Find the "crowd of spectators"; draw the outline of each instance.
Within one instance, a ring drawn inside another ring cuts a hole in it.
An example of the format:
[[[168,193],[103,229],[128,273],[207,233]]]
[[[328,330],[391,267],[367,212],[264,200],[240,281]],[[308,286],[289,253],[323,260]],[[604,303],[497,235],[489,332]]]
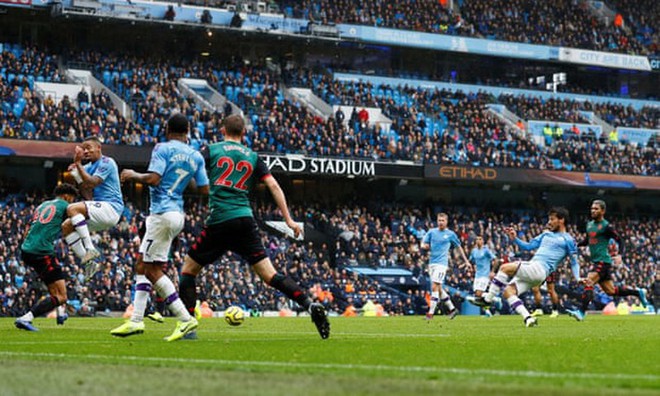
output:
[[[381,303],[388,314],[424,313],[428,282],[425,266],[428,260],[427,252],[420,251],[418,244],[426,231],[436,226],[434,212],[445,211],[450,214],[450,226],[458,235],[468,253],[477,235],[482,235],[490,249],[503,260],[528,257],[513,247],[502,229],[512,224],[518,228],[520,237],[528,239],[540,233],[546,221],[542,212],[526,210],[484,212],[478,208],[439,206],[415,206],[375,201],[359,205],[347,203],[333,207],[320,205],[292,206],[292,215],[297,219],[304,219],[326,235],[329,242],[297,242],[266,232],[262,233],[263,242],[277,269],[293,277],[334,312],[343,313],[350,307],[359,309],[370,300]],[[129,202],[120,223],[112,229],[92,236],[102,253],[103,267],[88,284],[84,282],[83,268],[68,250],[63,240],[56,241],[55,249],[66,278],[70,303],[84,315],[95,311],[124,311],[130,303],[134,284],[134,269],[139,241],[138,231],[144,219],[144,214]],[[4,195],[0,215],[0,316],[14,316],[20,314],[45,292],[43,286],[35,280],[35,273],[21,262],[19,254],[22,234],[42,196],[31,193]],[[226,256],[207,269],[198,280],[200,299],[208,302],[211,308],[220,310],[227,306],[237,304],[252,312],[297,308],[274,289],[267,287],[235,256]],[[624,264],[616,273],[617,280],[630,285],[649,287],[653,281],[660,244],[660,221],[656,218],[626,218],[613,219],[626,244]],[[201,231],[207,208],[196,197],[189,197],[185,228],[176,241],[167,270],[172,279],[177,279],[182,260],[195,236]],[[408,269],[418,286],[398,290],[350,270],[355,266],[378,267],[398,267]],[[473,270],[463,271],[453,265],[446,280],[454,298],[459,302],[471,291]],[[568,301],[575,286],[570,283],[568,266],[561,270],[560,286],[563,300]],[[278,212],[271,204],[260,204],[255,211],[259,220],[280,219]],[[578,238],[582,236],[577,227],[587,219],[572,220],[569,231]],[[587,268],[583,258],[583,271]]]
[[[642,15],[656,15],[648,12],[658,6],[651,0],[647,1],[648,8],[639,7],[637,1],[614,1],[619,11],[632,28],[633,33],[617,20],[601,19],[590,11],[586,3],[573,0],[559,0],[551,2],[531,2],[523,0],[465,0],[456,2],[460,6],[450,9],[447,2],[428,0],[414,2],[394,1],[385,3],[373,0],[361,2],[357,4],[347,1],[310,0],[299,2],[285,0],[280,2],[286,15],[328,24],[343,23],[473,37],[480,37],[505,41],[568,47],[642,55],[657,53],[657,23]]]
[[[621,17],[621,24],[631,29],[637,40],[649,49],[649,52],[657,54],[660,49],[659,47],[660,23],[656,16],[660,14],[660,5],[657,1],[651,0],[607,0],[607,4]],[[617,23],[615,18],[615,24]]]
[[[287,72],[282,79],[271,70],[232,59],[222,69],[206,63],[181,61],[169,62],[89,52],[67,54],[71,62],[87,67],[132,106],[132,120],[125,119],[105,93],[84,93],[56,102],[50,97],[40,98],[28,86],[0,83],[3,105],[0,111],[0,135],[25,139],[79,141],[87,134],[100,135],[106,143],[136,145],[152,144],[163,137],[162,127],[168,115],[175,110],[186,114],[192,122],[190,141],[195,148],[218,140],[221,120],[233,111],[231,104],[211,112],[181,93],[177,84],[181,77],[206,79],[210,84],[246,113],[250,130],[246,142],[257,151],[282,153],[413,161],[417,163],[454,163],[484,166],[558,169],[651,175],[658,175],[657,144],[640,150],[624,141],[559,140],[547,145],[540,145],[522,131],[510,128],[484,108],[488,103],[501,103],[524,119],[577,122],[581,116],[579,110],[592,111],[615,126],[657,127],[659,116],[657,108],[648,107],[638,111],[615,103],[601,104],[552,99],[544,101],[537,97],[507,96],[494,97],[484,92],[467,93],[407,86],[375,86],[362,82],[345,83],[298,68]],[[285,99],[281,81],[292,86],[308,87],[329,103],[353,106],[352,114],[337,114],[327,119],[318,116],[293,99]],[[364,118],[364,107],[377,107],[393,122],[388,127]],[[40,65],[53,58],[41,54],[33,64]],[[13,59],[11,53],[4,58]]]

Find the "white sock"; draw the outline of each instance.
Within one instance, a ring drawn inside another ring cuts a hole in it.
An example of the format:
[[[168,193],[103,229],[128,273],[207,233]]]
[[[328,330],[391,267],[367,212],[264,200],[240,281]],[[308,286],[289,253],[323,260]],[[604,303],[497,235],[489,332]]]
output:
[[[428,313],[432,315],[434,314],[437,307],[437,305],[439,301],[439,297],[440,293],[434,290],[431,294],[430,304],[429,307],[429,311]]]
[[[501,289],[507,285],[509,281],[509,276],[502,271],[498,271],[498,272],[492,280],[489,286],[488,293],[483,297],[487,302],[491,302],[495,296],[499,295]]]
[[[444,289],[442,289],[441,294],[441,300],[447,308],[449,311],[453,311],[455,308],[448,294]]]
[[[28,312],[19,318],[19,320],[30,322],[32,322],[34,318],[34,316],[32,312],[30,311]]]
[[[164,275],[154,284],[154,288],[160,297],[164,299],[170,311],[175,314],[180,321],[185,322],[190,321],[192,318],[188,311],[186,310],[185,306],[179,297],[174,285],[170,279]]]
[[[91,250],[95,248],[91,239],[90,234],[85,217],[81,214],[77,214],[71,217],[71,221],[82,240],[83,244],[87,250]]]
[[[137,323],[142,322],[144,317],[144,313],[146,309],[147,302],[152,288],[152,285],[145,275],[141,275],[137,274],[136,277],[136,287],[133,303],[134,309],[130,320]]]
[[[65,240],[70,248],[78,258],[83,259],[86,254],[86,250],[84,246],[81,238],[77,231],[74,230],[73,232],[65,237]]]
[[[56,307],[56,312],[57,316],[63,316],[66,314],[65,307],[66,309],[66,304],[62,304],[64,305],[58,305],[60,306]]]
[[[518,297],[518,296],[513,295],[515,296],[508,297],[507,302],[512,309],[513,309],[525,319],[526,318],[530,316],[529,312],[526,308],[524,304]]]

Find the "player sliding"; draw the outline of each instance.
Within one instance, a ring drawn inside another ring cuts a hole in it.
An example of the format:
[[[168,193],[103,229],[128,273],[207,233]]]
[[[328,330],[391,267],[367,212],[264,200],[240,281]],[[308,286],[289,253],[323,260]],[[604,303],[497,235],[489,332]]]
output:
[[[168,141],[154,147],[147,173],[139,173],[129,169],[122,170],[121,182],[132,180],[149,185],[151,205],[149,215],[146,220],[146,230],[139,249],[140,253],[136,267],[136,280],[133,315],[127,322],[111,331],[111,335],[123,337],[142,333],[144,329],[143,317],[152,286],[178,319],[177,326],[173,334],[165,340],[173,341],[193,331],[198,325],[197,320],[188,313],[180,299],[172,282],[163,272],[163,266],[168,260],[168,256],[173,239],[183,230],[185,218],[183,207],[183,192],[193,179],[200,193],[209,194],[209,182],[202,155],[186,144],[189,125],[187,118],[179,113],[170,117],[167,122],[166,131]]]
[[[85,268],[85,278],[88,282],[99,268],[99,264],[94,261],[100,256],[91,239],[90,231],[98,231],[110,229],[119,222],[124,206],[120,184],[117,164],[112,158],[102,155],[100,140],[95,136],[90,136],[85,139],[81,146],[75,146],[74,163],[69,167],[79,185],[80,193],[85,201],[70,204],[67,209],[68,219],[62,224],[62,230],[69,248],[80,258]],[[85,166],[81,163],[85,161]]]
[[[15,321],[15,326],[20,329],[31,331],[39,331],[32,323],[33,319],[49,312],[58,307],[63,307],[67,300],[67,295],[64,275],[54,253],[54,242],[61,232],[62,223],[66,217],[67,206],[73,202],[78,194],[77,189],[72,185],[64,183],[57,186],[54,191],[54,199],[45,201],[36,208],[32,220],[21,247],[21,255],[24,263],[35,270],[39,277],[47,286],[50,295],[42,298],[24,315]],[[67,315],[58,315],[57,324],[63,324]]]
[[[564,208],[552,208],[549,212],[548,229],[530,241],[526,242],[517,238],[515,229],[511,227],[506,229],[506,233],[516,245],[525,250],[537,250],[530,261],[518,261],[502,265],[492,281],[488,292],[483,298],[468,297],[468,301],[479,306],[489,306],[495,297],[504,289],[503,296],[507,301],[510,307],[523,317],[525,326],[532,327],[537,325],[537,319],[532,317],[518,296],[529,290],[533,287],[538,286],[552,273],[565,258],[569,257],[574,278],[579,282],[579,264],[577,258],[577,248],[573,237],[566,232],[566,221],[569,212]]]
[[[327,313],[321,304],[313,302],[293,279],[276,271],[267,255],[259,234],[259,229],[253,215],[248,196],[253,189],[257,181],[263,181],[271,193],[287,225],[297,238],[302,232],[300,227],[290,216],[284,193],[264,162],[253,151],[241,144],[245,129],[244,119],[238,115],[231,115],[224,120],[224,126],[220,129],[226,141],[209,146],[210,158],[211,194],[209,199],[210,213],[205,226],[185,258],[185,262],[181,273],[180,294],[189,312],[193,313],[197,297],[196,292],[195,279],[203,267],[213,262],[228,251],[235,252],[244,259],[266,284],[277,289],[308,311],[321,337],[326,340],[330,334],[330,325],[327,319]]]
[[[606,210],[606,203],[601,200],[594,200],[590,209],[591,219],[586,226],[587,238],[580,242],[579,246],[588,246],[592,265],[585,281],[585,288],[582,298],[581,309],[570,310],[566,312],[578,321],[583,321],[589,304],[593,298],[593,287],[597,282],[605,293],[611,296],[637,296],[644,307],[648,305],[645,289],[623,286],[614,286],[612,275],[612,268],[613,258],[608,251],[609,241],[612,239],[618,243],[620,255],[615,256],[615,261],[620,262],[624,251],[624,245],[618,234],[604,217]]]

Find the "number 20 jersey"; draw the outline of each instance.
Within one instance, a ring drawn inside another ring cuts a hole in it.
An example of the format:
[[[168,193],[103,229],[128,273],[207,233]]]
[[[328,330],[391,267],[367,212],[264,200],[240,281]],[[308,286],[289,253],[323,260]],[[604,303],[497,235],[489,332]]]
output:
[[[257,181],[263,180],[271,175],[266,164],[259,158],[257,154],[245,146],[236,142],[226,141],[218,143],[209,146],[210,177],[212,182],[210,188],[210,213],[206,224],[215,224],[241,217],[253,217],[249,199],[249,195]]]

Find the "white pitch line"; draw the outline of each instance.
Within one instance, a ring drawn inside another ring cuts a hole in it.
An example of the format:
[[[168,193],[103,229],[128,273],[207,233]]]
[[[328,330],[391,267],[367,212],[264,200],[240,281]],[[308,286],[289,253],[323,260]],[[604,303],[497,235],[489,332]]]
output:
[[[426,338],[449,337],[452,335],[445,333],[431,333],[427,334],[413,333],[371,333],[349,332],[339,332],[333,331],[331,336],[353,337],[351,336],[362,337],[391,338]],[[197,329],[200,334],[206,333],[221,334],[236,334],[243,331],[239,329],[232,329],[222,330],[205,328]],[[148,327],[145,331],[156,333],[171,334],[171,329],[167,329]],[[289,335],[295,334],[300,335],[315,335],[318,333],[310,329],[310,331],[286,331],[285,333]],[[266,334],[270,335],[275,334],[271,331],[267,331],[253,330],[249,329],[241,334]],[[70,327],[69,330],[74,330],[97,331],[101,329],[94,327]]]
[[[492,375],[537,378],[565,378],[639,380],[656,381],[660,380],[660,375],[644,374],[606,373],[590,373],[527,371],[480,369],[431,367],[349,364],[286,362],[258,361],[227,360],[217,359],[176,358],[137,356],[113,356],[89,354],[81,355],[58,353],[42,353],[20,352],[0,351],[0,356],[14,356],[52,358],[86,359],[102,361],[146,361],[180,363],[184,364],[188,363],[209,364],[216,366],[220,365],[232,367],[240,366],[253,367],[293,368],[308,369],[338,369],[350,371],[357,370],[407,372],[438,373],[444,373],[468,375]]]

